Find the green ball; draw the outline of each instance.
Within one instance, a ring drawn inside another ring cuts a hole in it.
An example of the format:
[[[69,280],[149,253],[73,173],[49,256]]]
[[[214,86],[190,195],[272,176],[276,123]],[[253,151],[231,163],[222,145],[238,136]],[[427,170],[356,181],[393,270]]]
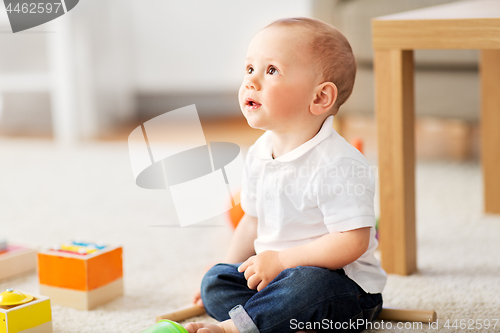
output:
[[[179,324],[173,321],[167,320],[161,320],[158,322],[153,326],[141,332],[144,333],[188,333],[188,331],[183,327]]]

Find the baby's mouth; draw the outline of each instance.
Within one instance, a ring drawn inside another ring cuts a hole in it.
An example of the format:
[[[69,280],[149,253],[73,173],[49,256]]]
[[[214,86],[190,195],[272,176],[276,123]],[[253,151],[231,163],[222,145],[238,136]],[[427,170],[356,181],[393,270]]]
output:
[[[248,107],[246,108],[254,109],[258,108],[263,105],[250,98],[247,98],[245,104]]]

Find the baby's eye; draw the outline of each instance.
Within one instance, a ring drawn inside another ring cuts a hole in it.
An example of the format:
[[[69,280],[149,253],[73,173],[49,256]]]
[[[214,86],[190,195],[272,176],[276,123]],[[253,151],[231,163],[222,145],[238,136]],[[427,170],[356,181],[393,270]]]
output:
[[[273,75],[278,74],[278,70],[275,68],[276,67],[270,66],[267,72],[267,74]]]
[[[247,70],[247,74],[252,74],[254,70],[253,68],[249,66],[248,68],[247,66],[246,72]]]

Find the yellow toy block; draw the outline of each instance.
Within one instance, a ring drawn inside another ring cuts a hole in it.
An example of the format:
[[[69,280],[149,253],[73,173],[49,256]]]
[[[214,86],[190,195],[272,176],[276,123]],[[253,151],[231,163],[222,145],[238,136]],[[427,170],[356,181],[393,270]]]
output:
[[[38,271],[41,294],[50,297],[53,304],[71,307],[81,310],[89,310],[123,295],[122,247],[108,246],[97,250],[87,251],[70,252],[67,247],[59,247],[59,250],[52,250],[38,253]]]
[[[48,297],[33,295],[18,290],[8,289],[0,294],[0,333],[52,333],[52,320],[50,300]]]

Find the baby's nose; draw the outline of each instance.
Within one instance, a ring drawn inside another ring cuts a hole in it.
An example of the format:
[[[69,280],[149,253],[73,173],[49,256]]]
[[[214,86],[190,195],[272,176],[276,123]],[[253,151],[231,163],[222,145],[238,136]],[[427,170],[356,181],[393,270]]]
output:
[[[245,84],[246,88],[249,89],[259,90],[260,88],[260,86],[255,80],[249,79],[248,78]]]

